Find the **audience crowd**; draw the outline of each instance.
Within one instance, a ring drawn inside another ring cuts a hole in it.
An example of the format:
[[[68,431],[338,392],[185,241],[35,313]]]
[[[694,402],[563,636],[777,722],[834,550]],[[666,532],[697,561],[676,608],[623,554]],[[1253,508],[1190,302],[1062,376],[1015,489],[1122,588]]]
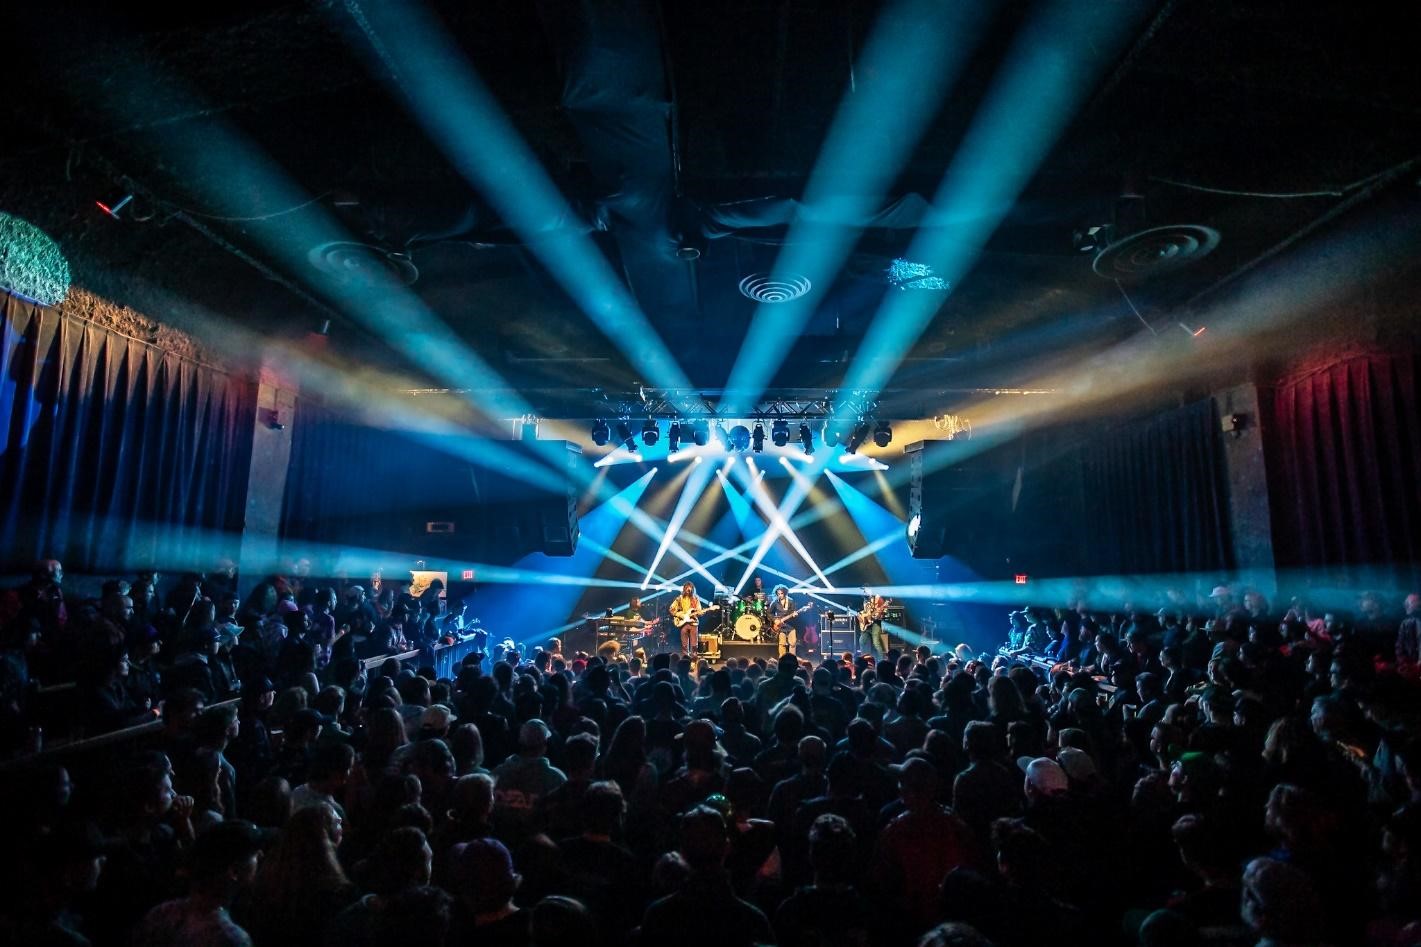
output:
[[[67,602],[59,563],[46,563],[5,602],[0,711],[6,755],[39,749],[32,711],[38,685],[75,681],[84,733],[160,720],[161,735],[101,769],[59,766],[51,753],[9,764],[0,787],[13,841],[0,896],[0,942],[22,944],[181,945],[756,945],[1365,945],[1421,945],[1421,739],[1418,670],[1421,600],[1411,595],[1393,617],[1379,598],[1364,596],[1356,615],[1316,614],[1301,602],[1279,614],[1259,594],[1218,587],[1205,610],[1169,601],[1158,612],[1031,608],[1011,615],[1008,641],[995,656],[924,646],[900,653],[707,662],[683,655],[564,655],[560,646],[469,654],[453,679],[440,679],[420,660],[365,663],[360,657],[417,650],[443,634],[434,602],[398,587],[274,578],[240,601],[231,574],[180,577],[161,599],[155,574],[109,585],[98,602]]]

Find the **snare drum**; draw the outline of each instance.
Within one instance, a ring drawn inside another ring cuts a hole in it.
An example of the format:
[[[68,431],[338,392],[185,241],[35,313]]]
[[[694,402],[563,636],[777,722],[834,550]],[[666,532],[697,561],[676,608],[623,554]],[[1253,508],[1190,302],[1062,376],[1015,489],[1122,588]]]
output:
[[[737,638],[746,641],[755,641],[759,640],[764,625],[758,616],[751,614],[745,614],[737,618],[734,624],[734,632]]]

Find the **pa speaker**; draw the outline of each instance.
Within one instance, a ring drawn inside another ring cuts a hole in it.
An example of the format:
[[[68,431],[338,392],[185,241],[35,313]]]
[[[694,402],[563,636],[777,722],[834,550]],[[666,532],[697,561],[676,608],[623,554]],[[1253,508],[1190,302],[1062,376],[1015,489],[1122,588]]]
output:
[[[983,577],[994,577],[1005,573],[1015,528],[1011,502],[1011,476],[993,456],[969,455],[963,443],[948,441],[923,441],[905,446],[911,476],[907,507],[908,519],[907,538],[911,556],[921,559],[938,559],[948,555],[971,566]]]
[[[542,498],[535,505],[538,522],[537,534],[540,538],[540,551],[549,556],[569,557],[575,554],[580,534],[578,510],[579,498],[576,476],[581,450],[577,444],[566,441],[540,442],[540,449],[548,452],[548,457],[563,473],[564,486],[562,492]]]

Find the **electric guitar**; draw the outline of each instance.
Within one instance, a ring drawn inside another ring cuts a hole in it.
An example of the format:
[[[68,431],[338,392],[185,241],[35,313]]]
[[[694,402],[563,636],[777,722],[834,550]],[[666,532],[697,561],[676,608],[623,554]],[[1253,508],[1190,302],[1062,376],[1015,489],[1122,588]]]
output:
[[[865,606],[864,610],[858,613],[858,622],[860,630],[866,629],[869,625],[882,620],[885,616],[888,604],[892,602],[891,598],[884,600],[880,605],[875,606],[871,603]]]
[[[792,618],[808,610],[811,606],[809,603],[792,612],[778,618],[772,620],[771,624],[773,632],[778,632],[784,624]]]
[[[696,621],[702,615],[717,608],[717,605],[712,604],[698,609],[689,609],[681,611],[675,610],[671,610],[671,617],[674,624],[679,628]]]

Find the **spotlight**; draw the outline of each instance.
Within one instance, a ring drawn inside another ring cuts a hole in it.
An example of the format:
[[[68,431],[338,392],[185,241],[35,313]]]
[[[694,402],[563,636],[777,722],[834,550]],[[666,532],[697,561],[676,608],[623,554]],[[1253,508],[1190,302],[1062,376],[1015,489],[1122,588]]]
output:
[[[657,422],[653,419],[648,418],[643,424],[641,432],[642,442],[648,447],[653,446],[658,442],[659,436],[659,428]]]
[[[763,451],[765,436],[765,432],[762,424],[758,422],[754,426],[752,434],[753,447],[754,453],[759,453]]]
[[[635,452],[637,448],[635,438],[630,428],[629,424],[625,421],[619,421],[616,427],[617,441],[630,452]]]
[[[591,431],[591,437],[595,445],[600,446],[606,446],[610,437],[610,430],[606,420],[599,419],[594,422]]]
[[[722,424],[717,424],[714,430],[715,436],[724,451],[728,452],[732,451],[734,447],[731,436]],[[739,430],[746,430],[742,426]]]
[[[870,426],[865,422],[859,422],[853,429],[850,435],[845,448],[845,452],[851,455],[856,453],[858,449],[867,438],[870,432]]]
[[[734,450],[743,452],[748,449],[750,442],[750,431],[744,424],[737,424],[730,429],[728,437],[730,445]]]
[[[674,454],[678,449],[681,436],[681,430],[679,422],[673,420],[668,427],[668,454]]]
[[[709,426],[706,420],[697,420],[691,425],[692,439],[693,443],[697,446],[706,446],[709,441]]]
[[[840,439],[840,432],[837,424],[829,420],[825,420],[823,424],[821,434],[823,442],[826,447],[832,448],[838,446]]]
[[[773,422],[772,429],[772,441],[776,447],[783,447],[787,445],[790,435],[788,422],[783,419],[778,419]]]
[[[798,437],[806,455],[812,455],[814,451],[813,442],[813,434],[808,423],[800,423],[798,431]]]
[[[892,431],[889,422],[885,421],[879,421],[873,433],[874,443],[881,448],[886,447],[892,442]]]

